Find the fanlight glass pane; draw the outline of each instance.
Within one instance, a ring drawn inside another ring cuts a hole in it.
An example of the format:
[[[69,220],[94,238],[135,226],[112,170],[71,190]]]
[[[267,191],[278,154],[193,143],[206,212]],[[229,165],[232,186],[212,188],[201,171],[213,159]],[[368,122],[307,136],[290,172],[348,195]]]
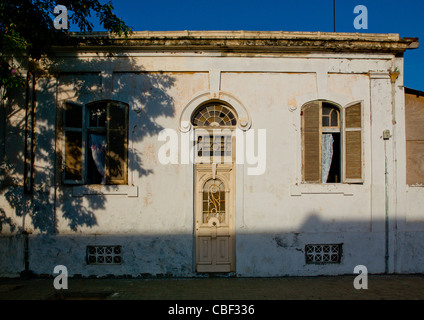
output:
[[[192,119],[193,126],[211,127],[226,126],[235,126],[237,122],[236,116],[230,108],[224,105],[220,104],[209,104],[197,110]]]
[[[90,128],[106,128],[106,104],[104,103],[95,103],[97,104],[91,106],[88,108],[89,112],[88,118],[88,124]]]
[[[220,223],[225,222],[225,187],[223,183],[218,179],[209,179],[205,184],[203,190],[203,208],[202,206],[203,214],[203,223],[208,223],[211,218],[214,217],[218,219]]]
[[[339,112],[337,108],[332,106],[328,104],[323,104],[322,111],[322,125],[323,127],[327,127],[338,128],[339,126]]]
[[[330,114],[331,120],[331,126],[334,127],[338,127],[339,125],[339,114],[338,110],[335,109],[334,108]]]

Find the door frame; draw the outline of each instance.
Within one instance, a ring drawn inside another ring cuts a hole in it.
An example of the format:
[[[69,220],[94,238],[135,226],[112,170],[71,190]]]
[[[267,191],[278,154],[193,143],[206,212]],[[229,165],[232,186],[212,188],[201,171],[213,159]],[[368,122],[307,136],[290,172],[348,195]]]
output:
[[[228,237],[228,251],[229,264],[225,263],[221,264],[219,262],[215,264],[202,264],[199,257],[200,251],[200,237],[208,237],[208,232],[214,233],[213,227],[205,225],[201,220],[203,213],[203,189],[206,182],[215,177],[212,172],[212,164],[196,164],[194,168],[194,244],[195,248],[194,253],[194,257],[195,271],[199,273],[226,273],[235,271],[235,166],[232,164],[217,164],[215,178],[221,181],[225,187],[225,204],[226,224],[215,229],[215,234],[216,240],[212,237],[210,244],[211,248],[218,252],[216,246],[219,239],[224,237]],[[211,256],[212,262],[217,262],[217,257]]]
[[[198,92],[185,103],[180,114],[178,126],[181,133],[189,135],[191,143],[196,141],[196,135],[195,130],[200,129],[208,130],[214,128],[208,127],[197,127],[193,125],[192,120],[193,114],[201,107],[212,102],[221,103],[227,106],[233,110],[237,116],[237,125],[229,129],[233,132],[235,141],[237,128],[243,135],[242,143],[244,144],[244,133],[248,131],[252,125],[252,121],[248,110],[240,100],[229,92],[221,91],[214,93],[208,90],[203,92]],[[244,213],[244,164],[237,164],[235,160],[236,150],[235,142],[233,144],[233,171],[231,184],[232,186],[232,204],[233,208],[232,215],[232,232],[233,236],[232,241],[233,246],[231,271],[236,271],[236,240],[235,235],[237,228],[245,228]],[[193,227],[193,256],[192,261],[193,265],[193,269],[197,273],[196,266],[196,208],[198,196],[196,190],[198,184],[196,183],[197,175],[196,170],[197,168],[195,152],[190,152],[191,169],[187,173],[187,179],[192,181],[191,196],[191,216],[193,220],[192,229]],[[214,79],[219,81],[221,77],[214,77]],[[193,143],[189,148],[194,148]],[[215,85],[216,89],[221,86]]]

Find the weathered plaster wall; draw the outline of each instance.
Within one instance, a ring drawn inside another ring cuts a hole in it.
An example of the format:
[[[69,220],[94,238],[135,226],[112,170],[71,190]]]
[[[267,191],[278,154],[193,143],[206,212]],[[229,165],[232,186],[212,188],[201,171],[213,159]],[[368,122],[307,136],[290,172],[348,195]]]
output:
[[[2,258],[0,260],[0,277],[14,277],[19,276],[20,272],[25,269],[24,250],[24,236],[20,235],[10,235],[6,236],[0,236],[0,253]]]
[[[365,122],[364,129],[365,183],[361,185],[311,185],[301,184],[301,144],[300,109],[303,103],[309,100],[324,99],[345,105],[357,101],[364,101],[364,119],[370,119],[370,81],[368,75],[358,74],[330,74],[324,76],[313,73],[228,73],[222,75],[221,89],[243,98],[253,120],[252,130],[267,128],[267,167],[264,175],[252,176],[245,174],[243,185],[236,185],[244,190],[244,202],[243,223],[238,226],[240,234],[237,235],[237,272],[243,275],[282,275],[340,273],[351,273],[355,265],[363,263],[375,272],[382,272],[384,265],[382,254],[384,250],[384,235],[381,233],[371,234],[371,196],[370,153],[365,151],[370,149],[370,126]],[[305,245],[316,243],[343,243],[343,261],[339,264],[323,266],[305,264]],[[316,61],[315,69],[322,69],[321,61]],[[372,247],[374,252],[363,249]],[[381,257],[378,261],[376,255]]]
[[[31,237],[31,254],[29,263],[33,272],[42,275],[51,275],[54,267],[58,265],[65,265],[70,276],[78,275],[83,276],[94,276],[102,277],[114,275],[119,276],[141,277],[148,276],[192,276],[193,261],[192,254],[192,235],[139,234],[119,233],[106,235],[69,235],[44,236],[40,235]],[[86,245],[122,245],[122,264],[108,265],[88,265],[86,259]]]
[[[220,57],[213,54],[181,54],[167,55],[151,53],[111,59],[88,54],[77,59],[65,58],[57,66],[68,72],[55,79],[40,79],[37,122],[36,181],[41,199],[28,227],[34,232],[30,237],[30,269],[38,274],[51,274],[55,264],[67,265],[70,275],[159,275],[194,276],[193,164],[160,164],[157,155],[164,142],[158,141],[158,133],[166,127],[179,131],[179,120],[185,106],[195,97],[204,93],[212,98],[221,91],[237,98],[247,111],[251,120],[251,130],[266,129],[267,144],[266,170],[263,175],[247,175],[248,164],[236,166],[236,275],[247,276],[310,275],[351,273],[356,265],[364,263],[372,273],[385,272],[386,230],[390,231],[389,272],[421,272],[422,261],[410,254],[410,250],[421,252],[422,225],[401,223],[408,203],[408,215],[418,209],[415,195],[408,190],[407,196],[400,195],[403,171],[395,165],[404,145],[401,133],[386,141],[381,138],[383,130],[390,129],[393,134],[403,130],[402,118],[398,118],[397,128],[393,129],[393,111],[405,107],[399,99],[403,92],[393,89],[388,70],[393,69],[394,57],[387,54],[310,54],[268,57]],[[60,159],[63,146],[60,130],[54,130],[61,117],[60,110],[66,100],[86,104],[98,99],[115,99],[129,104],[129,186],[80,187],[62,185]],[[301,184],[301,155],[300,110],[304,103],[317,99],[331,100],[343,107],[353,102],[363,101],[363,132],[364,184]],[[305,264],[305,244],[343,243],[343,256],[340,264],[316,265]],[[123,245],[122,265],[86,265],[86,245],[102,245]],[[0,276],[21,272],[23,256],[9,248],[23,249],[18,243],[1,249],[12,263],[0,264]],[[17,218],[6,198],[2,195],[0,206],[6,208],[7,215]],[[387,214],[390,218],[389,230],[385,224]],[[6,242],[13,238],[2,237],[1,241]],[[402,74],[403,66],[397,61]],[[21,219],[16,222],[22,227]]]

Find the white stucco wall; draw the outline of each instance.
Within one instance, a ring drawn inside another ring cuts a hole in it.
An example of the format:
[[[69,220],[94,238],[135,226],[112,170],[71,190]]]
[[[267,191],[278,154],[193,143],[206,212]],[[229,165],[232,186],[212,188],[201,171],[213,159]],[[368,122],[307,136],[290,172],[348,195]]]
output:
[[[202,93],[216,99],[222,91],[235,98],[246,109],[251,121],[250,130],[266,129],[266,172],[262,175],[247,175],[248,164],[236,166],[235,233],[236,275],[243,276],[316,275],[352,273],[357,264],[365,265],[371,273],[385,273],[386,261],[390,272],[422,272],[424,221],[420,211],[421,190],[404,186],[404,121],[400,114],[394,127],[393,112],[401,114],[404,107],[402,85],[403,68],[402,59],[389,54],[304,54],[258,57],[224,57],[211,53],[196,53],[144,54],[112,59],[89,54],[64,59],[58,67],[67,72],[57,78],[39,79],[37,99],[37,138],[35,165],[36,196],[43,200],[34,203],[34,214],[25,216],[25,228],[31,231],[29,265],[35,274],[51,274],[55,265],[66,265],[70,275],[155,275],[194,276],[194,260],[193,164],[160,164],[157,154],[164,142],[158,141],[158,132],[166,127],[179,131],[180,117],[188,103]],[[101,99],[115,99],[129,104],[129,186],[99,187],[63,186],[60,173],[53,162],[61,156],[60,142],[56,140],[57,111],[67,100],[84,104]],[[304,103],[318,99],[333,101],[343,107],[354,102],[363,101],[363,136],[364,184],[301,184],[301,130],[300,109]],[[340,264],[316,265],[305,263],[305,244],[330,244],[343,243],[343,254]],[[120,265],[86,265],[86,245],[122,245],[122,261]],[[11,247],[22,248],[18,242],[1,248],[9,262],[0,262],[0,276],[8,276],[21,271],[22,254],[13,253]],[[23,217],[15,213],[3,193],[0,197],[0,204],[17,225],[23,227]],[[401,74],[393,88],[388,72],[396,64]],[[386,235],[389,230],[389,259],[385,260]],[[10,233],[5,226],[0,240],[5,244]],[[393,138],[384,141],[381,134],[388,128]],[[389,216],[389,229],[384,225]]]

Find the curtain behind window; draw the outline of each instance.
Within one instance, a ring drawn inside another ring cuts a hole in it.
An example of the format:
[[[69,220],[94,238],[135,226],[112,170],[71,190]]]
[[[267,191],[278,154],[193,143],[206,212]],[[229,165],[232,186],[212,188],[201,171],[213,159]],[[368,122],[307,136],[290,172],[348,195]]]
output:
[[[99,134],[89,134],[89,147],[91,151],[92,156],[98,171],[102,177],[101,183],[104,184],[106,183],[106,136]]]
[[[332,134],[328,134],[322,134],[322,182],[326,184],[328,177],[332,161],[333,155],[333,147],[334,139]]]

